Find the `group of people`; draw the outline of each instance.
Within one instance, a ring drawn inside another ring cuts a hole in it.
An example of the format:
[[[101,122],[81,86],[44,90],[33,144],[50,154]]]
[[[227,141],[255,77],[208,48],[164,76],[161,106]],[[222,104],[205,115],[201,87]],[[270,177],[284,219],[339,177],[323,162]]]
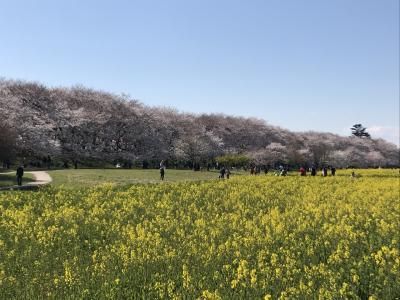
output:
[[[224,179],[224,178],[228,179],[230,178],[231,172],[229,168],[222,166],[219,171],[219,177],[217,178]],[[17,179],[17,183],[20,187],[22,184],[22,178],[24,174],[24,169],[22,164],[17,169],[16,173]],[[166,166],[164,160],[162,160],[159,167],[160,173],[160,180],[164,180],[165,176],[165,172]],[[277,176],[286,176],[288,171],[287,169],[282,166],[280,166],[278,170],[275,174]],[[309,169],[311,176],[317,176],[317,169],[314,165]],[[307,169],[302,166],[299,170],[300,176],[307,176]],[[328,167],[324,166],[321,170],[323,178],[324,177],[328,176]],[[251,168],[251,174],[257,175],[256,174],[260,173],[260,169],[255,168]],[[329,167],[331,174],[331,176],[335,176],[336,172],[336,168],[332,167]],[[352,171],[351,177],[356,177],[357,175]],[[265,167],[265,174],[267,174],[269,170]]]
[[[321,175],[324,177],[328,176],[328,170],[330,170],[331,176],[335,176],[336,172],[336,168],[331,166],[329,167],[323,166],[321,169]],[[229,179],[231,173],[230,172],[229,168],[221,167],[220,169],[219,178],[225,178]],[[274,172],[275,176],[286,176],[288,172],[288,169],[282,166],[281,166]],[[256,175],[260,173],[262,169],[255,167],[251,167],[250,170],[250,174],[252,175]],[[304,166],[299,169],[300,176],[307,176],[307,170]],[[311,176],[316,176],[317,174],[317,169],[314,165],[309,170]],[[267,174],[269,170],[268,168],[265,168],[264,173]]]
[[[323,166],[321,170],[322,174],[323,178],[324,177],[328,176],[328,167],[324,166]],[[317,174],[317,168],[314,166],[312,166],[309,170],[311,174],[311,176],[316,176]],[[299,171],[300,172],[300,176],[307,176],[307,169],[303,167],[301,167]],[[335,176],[336,172],[336,168],[332,167],[329,167],[331,174],[331,176]]]
[[[312,167],[308,169],[305,167],[301,167],[299,170],[300,176],[307,176],[307,172],[310,172],[311,176],[316,176],[318,171],[317,172],[317,167],[313,166]],[[321,175],[324,177],[328,176],[328,170],[330,170],[331,176],[335,176],[336,172],[336,168],[331,166],[328,167],[324,166],[321,169]],[[276,170],[275,168],[274,175],[277,176],[285,176],[287,175],[289,170],[281,164]],[[257,167],[253,167],[249,170],[251,175],[256,175],[260,173],[260,169],[257,168]],[[269,168],[265,168],[263,173],[267,174],[269,172]]]
[[[224,168],[226,167],[222,166],[219,171],[219,175],[218,178],[223,179],[229,179],[231,174],[231,172],[229,168]],[[165,177],[165,170],[166,168],[164,160],[163,159],[160,163],[159,169],[160,171],[160,180],[162,180],[163,181]]]
[[[253,175],[257,175],[261,173],[261,168],[259,166],[255,166],[253,164],[250,168],[250,174]],[[264,169],[267,170],[267,169],[268,168]]]
[[[231,174],[230,168],[226,168],[223,166],[222,166],[219,171],[219,175],[218,178],[223,179],[229,179]],[[160,163],[159,167],[160,175],[160,180],[163,181],[165,177],[165,172],[166,166],[164,161],[163,159]]]
[[[231,172],[229,168],[225,168],[223,165],[220,169],[219,176],[220,179],[224,179],[226,176],[226,179],[229,179],[231,174]]]

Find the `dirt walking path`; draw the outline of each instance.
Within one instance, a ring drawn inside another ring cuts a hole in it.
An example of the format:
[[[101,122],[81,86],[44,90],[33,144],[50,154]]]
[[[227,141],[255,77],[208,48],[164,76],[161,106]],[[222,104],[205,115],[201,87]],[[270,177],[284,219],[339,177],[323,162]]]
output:
[[[27,183],[20,186],[17,185],[5,187],[0,187],[0,190],[29,190],[38,188],[40,186],[48,184],[52,182],[52,178],[51,177],[47,172],[43,171],[29,171],[24,173],[29,174],[33,174],[36,180],[37,181]],[[12,174],[15,172],[9,172],[7,173],[2,173],[5,174]]]
[[[47,172],[43,171],[30,171],[32,172],[27,172],[25,173],[33,174],[35,177],[36,181],[28,183],[26,184],[28,185],[32,185],[36,186],[41,185],[48,184],[52,182],[52,178],[51,177]]]

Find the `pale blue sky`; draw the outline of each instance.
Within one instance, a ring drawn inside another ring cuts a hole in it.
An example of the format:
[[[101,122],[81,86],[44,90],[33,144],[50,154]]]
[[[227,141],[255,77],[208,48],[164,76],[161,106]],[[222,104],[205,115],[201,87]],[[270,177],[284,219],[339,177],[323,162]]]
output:
[[[398,144],[399,112],[399,0],[272,0],[226,1],[210,0],[184,1],[168,0],[158,1],[30,0],[0,0],[0,77],[38,81],[50,86],[70,86],[76,84],[118,93],[126,93],[148,105],[165,105],[189,112],[213,112],[262,118],[273,124],[296,131],[309,130],[322,130],[348,135],[350,125],[360,122],[371,129],[372,136],[381,136]]]

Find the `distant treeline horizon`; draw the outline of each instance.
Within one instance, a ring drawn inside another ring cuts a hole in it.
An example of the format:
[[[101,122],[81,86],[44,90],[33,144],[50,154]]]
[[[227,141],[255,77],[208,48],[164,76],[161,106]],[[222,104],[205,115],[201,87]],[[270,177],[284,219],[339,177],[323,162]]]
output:
[[[273,167],[278,165],[297,166],[317,166],[330,165],[338,168],[349,167],[399,167],[399,147],[384,140],[352,136],[346,137],[331,133],[321,132],[294,132],[269,124],[264,120],[218,114],[195,114],[179,112],[172,108],[147,106],[125,95],[118,95],[81,86],[49,88],[39,83],[15,80],[0,79],[0,159],[5,163],[32,163],[38,166],[57,163],[65,165],[78,164],[82,166],[99,166],[120,164],[126,167],[156,166],[161,160],[166,160],[169,166],[197,168],[213,165],[224,156],[230,157],[229,163],[235,164],[235,156],[242,163]]]

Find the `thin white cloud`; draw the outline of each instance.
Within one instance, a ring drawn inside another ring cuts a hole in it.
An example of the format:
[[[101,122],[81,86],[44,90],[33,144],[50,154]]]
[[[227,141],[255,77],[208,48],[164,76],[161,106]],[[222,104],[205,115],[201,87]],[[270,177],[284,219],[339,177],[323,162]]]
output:
[[[400,146],[400,131],[399,127],[389,126],[382,126],[377,125],[369,127],[368,126],[367,130],[371,135],[374,138],[382,138],[399,146]]]

